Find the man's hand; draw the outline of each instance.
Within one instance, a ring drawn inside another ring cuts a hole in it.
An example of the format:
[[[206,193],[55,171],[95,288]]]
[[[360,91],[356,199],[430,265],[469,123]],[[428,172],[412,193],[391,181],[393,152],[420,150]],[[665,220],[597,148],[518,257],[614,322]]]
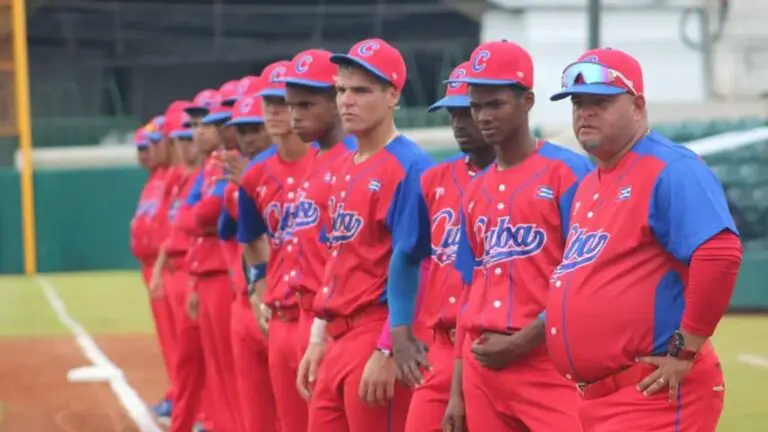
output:
[[[150,296],[154,298],[161,297],[164,293],[163,280],[162,276],[162,272],[155,268],[152,275],[150,282],[149,287]]]
[[[463,361],[458,358],[455,362],[449,400],[442,422],[442,432],[466,432],[465,424],[466,414],[463,395],[462,383]]]
[[[317,372],[324,357],[327,346],[327,342],[315,342],[309,344],[298,367],[296,382],[296,387],[303,399],[308,400],[311,396],[312,390],[317,378]]]
[[[656,370],[638,384],[637,389],[646,396],[650,396],[668,386],[669,398],[670,402],[676,402],[678,398],[679,386],[682,381],[693,366],[693,361],[683,360],[670,356],[660,357],[648,356],[638,358],[637,361],[639,362],[657,366]]]
[[[219,151],[214,154],[216,162],[223,168],[223,175],[215,180],[226,180],[239,185],[243,175],[249,162],[248,159],[236,152],[232,151]]]
[[[482,366],[494,370],[500,370],[527,354],[544,341],[544,333],[545,327],[543,321],[537,319],[531,324],[525,328],[511,335],[487,332],[482,334],[472,345],[471,350],[475,358]]]
[[[391,333],[393,344],[393,356],[398,369],[398,378],[402,380],[407,386],[414,387],[423,384],[424,380],[421,369],[424,368],[428,370],[432,368],[426,357],[427,351],[426,346],[414,336],[409,326],[399,326],[391,329]]]
[[[187,312],[189,317],[193,320],[197,320],[198,316],[199,304],[199,297],[197,293],[193,292],[188,295],[187,301]]]
[[[375,349],[365,366],[360,385],[359,395],[366,404],[374,406],[382,406],[387,404],[394,396],[394,389],[397,372],[397,366],[392,358]]]
[[[269,320],[271,319],[272,315],[271,309],[262,303],[258,294],[254,292],[254,293],[249,296],[249,301],[253,312],[258,324],[260,330],[264,335],[268,335]]]

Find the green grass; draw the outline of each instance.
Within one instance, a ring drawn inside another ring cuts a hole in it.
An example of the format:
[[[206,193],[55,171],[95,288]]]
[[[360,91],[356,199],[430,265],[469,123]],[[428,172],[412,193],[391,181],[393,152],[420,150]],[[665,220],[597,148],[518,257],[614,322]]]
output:
[[[141,333],[148,333],[153,331],[146,292],[137,272],[100,272],[96,273],[76,273],[43,275],[45,279],[54,285],[58,293],[67,306],[71,315],[93,335]],[[723,321],[714,340],[726,374],[726,406],[719,430],[726,432],[760,432],[768,430],[768,406],[765,402],[768,379],[768,369],[745,364],[738,361],[739,354],[750,354],[768,358],[768,316],[728,316]],[[36,280],[19,277],[0,277],[0,337],[36,337],[69,335],[67,329],[60,324],[47,302]]]

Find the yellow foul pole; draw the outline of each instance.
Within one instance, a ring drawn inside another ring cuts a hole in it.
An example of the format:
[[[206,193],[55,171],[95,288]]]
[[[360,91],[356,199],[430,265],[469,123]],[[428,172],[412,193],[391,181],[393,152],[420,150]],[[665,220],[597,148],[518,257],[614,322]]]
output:
[[[22,220],[24,255],[24,267],[26,275],[34,275],[37,271],[37,262],[34,199],[31,116],[29,82],[29,76],[25,0],[11,0],[11,14],[15,78],[15,91],[16,113],[19,146],[21,155],[21,182]]]

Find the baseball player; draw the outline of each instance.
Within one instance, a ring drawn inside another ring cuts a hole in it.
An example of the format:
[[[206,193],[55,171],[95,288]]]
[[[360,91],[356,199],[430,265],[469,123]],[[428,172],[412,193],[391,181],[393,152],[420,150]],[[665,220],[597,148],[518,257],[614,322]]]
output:
[[[301,311],[297,350],[298,358],[302,360],[296,377],[300,394],[307,400],[310,396],[309,381],[316,379],[316,371],[326,347],[325,337],[316,341],[304,359],[310,337],[310,331],[313,320],[312,305],[314,297],[321,284],[328,252],[327,246],[320,238],[326,236],[330,225],[328,206],[329,181],[334,163],[341,157],[355,148],[354,137],[345,136],[336,106],[335,79],[337,66],[330,61],[331,53],[324,50],[312,49],[299,53],[294,57],[286,75],[286,102],[291,110],[291,128],[303,142],[315,142],[319,148],[309,175],[301,185],[296,195],[295,205],[298,210],[306,207],[317,208],[317,216],[295,220],[295,229],[291,247],[285,250],[286,268],[289,269],[286,296],[296,296]]]
[[[161,247],[152,281],[152,290],[156,292],[160,290],[164,291],[172,306],[176,336],[176,349],[172,369],[174,380],[174,401],[171,422],[173,431],[184,431],[191,430],[200,408],[200,396],[203,385],[204,371],[203,355],[197,322],[191,319],[186,312],[187,298],[189,294],[189,275],[185,260],[185,256],[194,238],[188,233],[194,224],[190,208],[184,204],[191,191],[200,172],[200,152],[192,137],[191,130],[183,126],[186,116],[182,109],[174,113],[166,113],[165,131],[173,141],[179,158],[184,164],[183,175],[175,187],[167,217],[170,225],[168,237]]]
[[[246,274],[243,268],[242,248],[237,242],[236,237],[238,213],[237,207],[239,183],[230,181],[225,190],[225,205],[219,220],[219,234],[228,260],[235,290],[235,300],[232,305],[231,335],[236,382],[238,392],[239,408],[245,432],[276,432],[280,430],[277,421],[276,406],[269,373],[267,343],[265,336],[259,329],[248,298]],[[254,159],[262,150],[269,147],[271,139],[265,132],[261,98],[253,96],[241,96],[233,106],[231,120],[226,124],[237,131],[238,141],[244,157],[248,160]]]
[[[295,380],[298,363],[297,352],[299,329],[299,309],[296,296],[288,296],[286,287],[290,270],[285,267],[284,252],[293,247],[294,231],[299,225],[319,216],[316,206],[295,206],[296,195],[312,165],[316,153],[309,143],[305,143],[290,130],[291,115],[285,100],[285,76],[291,62],[281,61],[267,66],[260,76],[266,78],[265,87],[259,94],[263,99],[265,125],[276,146],[268,157],[260,158],[243,175],[238,200],[238,241],[245,245],[244,251],[248,264],[250,295],[266,309],[260,319],[263,325],[268,318],[269,335],[268,354],[269,370],[280,421],[284,432],[303,432],[307,430],[307,405],[296,389]]]
[[[467,429],[493,432],[517,430],[552,431],[579,431],[578,396],[571,385],[559,375],[547,354],[543,320],[538,317],[545,309],[550,276],[562,258],[573,197],[579,181],[593,168],[587,158],[562,147],[533,138],[527,117],[534,104],[533,85],[533,62],[528,52],[516,44],[504,40],[483,43],[473,51],[467,75],[455,81],[468,83],[472,116],[485,141],[494,146],[497,160],[474,179],[465,190],[456,263],[466,285],[463,291],[455,345],[457,356],[450,399],[444,426],[448,430],[461,431],[462,409],[466,409]]]
[[[194,138],[200,148],[204,158],[199,192],[190,194],[187,205],[194,206],[192,210],[195,224],[193,233],[196,238],[187,255],[193,289],[189,306],[191,314],[198,320],[205,361],[206,387],[211,392],[210,403],[206,403],[206,414],[210,415],[217,431],[236,431],[241,429],[235,383],[230,333],[231,321],[232,286],[229,274],[229,266],[224,256],[217,234],[218,219],[223,205],[223,193],[227,182],[220,179],[222,175],[220,167],[211,154],[222,145],[216,127],[210,123],[203,124],[200,114],[213,107],[209,102],[208,107],[191,107],[186,109],[187,114],[201,121],[192,121]],[[207,412],[209,404],[212,412]]]
[[[598,168],[582,181],[573,199],[568,239],[562,261],[552,276],[546,317],[548,350],[559,372],[578,388],[583,400],[580,413],[584,431],[715,431],[723,408],[724,380],[719,360],[709,340],[728,306],[741,261],[742,247],[719,180],[698,156],[690,150],[648,129],[643,75],[639,61],[621,50],[599,49],[586,52],[562,72],[562,91],[551,97],[552,101],[570,97],[573,107],[573,129],[582,147],[597,160]]]
[[[332,221],[328,239],[330,253],[322,286],[315,297],[313,308],[330,340],[310,401],[309,430],[314,432],[403,430],[410,400],[410,390],[396,381],[396,366],[389,353],[376,347],[380,334],[389,330],[384,326],[388,315],[386,287],[389,263],[393,248],[408,250],[415,245],[405,229],[414,198],[418,193],[421,174],[430,163],[429,158],[416,144],[398,132],[394,124],[394,113],[406,80],[406,65],[399,51],[382,39],[368,39],[356,43],[347,54],[335,54],[330,60],[339,65],[336,86],[338,107],[344,130],[358,138],[358,151],[340,157],[330,179],[329,206]]]
[[[450,115],[452,131],[462,153],[427,170],[422,177],[418,201],[419,211],[412,216],[412,236],[423,240],[420,248],[403,260],[393,260],[390,269],[390,307],[393,354],[405,383],[415,387],[405,431],[419,432],[441,431],[443,418],[449,398],[454,367],[454,348],[456,319],[462,288],[461,278],[454,265],[460,230],[459,220],[461,201],[470,181],[495,159],[494,149],[484,141],[471,116],[467,84],[454,81],[465,76],[470,68],[469,62],[464,62],[454,69],[450,76],[444,97],[429,108],[430,113],[445,108]],[[423,353],[411,330],[418,286],[417,261],[431,256],[431,263],[420,302],[419,317],[433,330],[430,339],[429,360],[423,359]],[[431,366],[426,377],[422,377],[420,366]],[[420,229],[429,230],[421,234]]]

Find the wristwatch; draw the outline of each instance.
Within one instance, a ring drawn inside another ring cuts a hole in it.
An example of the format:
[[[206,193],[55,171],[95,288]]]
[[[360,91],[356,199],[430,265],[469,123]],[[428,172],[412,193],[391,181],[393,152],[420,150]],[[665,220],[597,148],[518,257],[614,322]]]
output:
[[[694,360],[697,356],[699,352],[686,348],[685,347],[685,339],[683,335],[680,331],[675,331],[670,339],[668,343],[668,347],[669,355],[678,359],[687,361]]]

